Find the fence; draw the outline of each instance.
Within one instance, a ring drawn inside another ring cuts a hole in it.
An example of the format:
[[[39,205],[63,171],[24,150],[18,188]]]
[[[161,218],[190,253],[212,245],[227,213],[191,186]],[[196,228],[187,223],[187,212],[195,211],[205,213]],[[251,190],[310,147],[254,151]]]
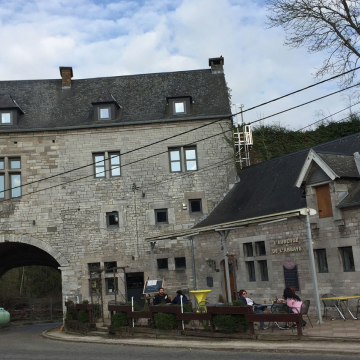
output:
[[[13,298],[7,299],[4,303],[4,308],[10,313],[12,322],[17,321],[39,322],[52,321],[62,321],[63,316],[62,301],[62,297],[58,298]]]

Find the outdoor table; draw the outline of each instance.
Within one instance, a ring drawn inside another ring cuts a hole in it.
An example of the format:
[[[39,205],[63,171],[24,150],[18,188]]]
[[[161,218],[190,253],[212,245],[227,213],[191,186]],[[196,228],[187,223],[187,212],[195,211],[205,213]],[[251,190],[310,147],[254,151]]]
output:
[[[338,296],[340,297],[336,297],[322,298],[322,300],[333,300],[333,303],[335,307],[344,321],[346,320],[345,315],[342,310],[342,306],[341,304],[343,303],[351,317],[356,320],[358,319],[353,315],[348,306],[348,300],[351,299],[360,298],[360,296]],[[339,303],[339,308],[336,304],[335,300],[337,300],[341,303]]]

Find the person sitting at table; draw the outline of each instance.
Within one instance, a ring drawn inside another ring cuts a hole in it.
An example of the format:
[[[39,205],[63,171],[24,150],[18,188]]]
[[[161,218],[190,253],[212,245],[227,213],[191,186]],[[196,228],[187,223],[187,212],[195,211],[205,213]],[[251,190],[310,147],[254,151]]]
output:
[[[154,296],[153,305],[156,305],[169,303],[171,302],[171,298],[166,294],[165,295],[164,290],[161,286],[161,288],[159,288],[158,292],[159,293]]]
[[[171,302],[173,304],[181,305],[181,295],[182,297],[182,303],[184,304],[188,303],[188,298],[184,295],[183,294],[181,290],[179,290],[178,289],[177,294]]]
[[[286,303],[290,310],[290,313],[301,313],[301,308],[303,303],[299,297],[288,287],[284,289],[283,298],[286,302]],[[306,321],[302,320],[302,326],[306,326]],[[295,325],[297,324],[292,324]]]
[[[249,298],[247,296],[247,292],[243,289],[239,291],[239,300],[243,302],[244,306],[245,305],[253,306],[253,312],[256,314],[263,314],[263,310],[255,306],[253,300]],[[260,322],[260,329],[265,330],[269,328],[267,326],[266,328],[264,322]],[[247,300],[249,299],[249,301]]]

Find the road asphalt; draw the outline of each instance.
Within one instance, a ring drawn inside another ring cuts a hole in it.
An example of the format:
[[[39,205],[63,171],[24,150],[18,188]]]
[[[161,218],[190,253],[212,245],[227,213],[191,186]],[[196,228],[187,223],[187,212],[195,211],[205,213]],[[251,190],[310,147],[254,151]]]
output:
[[[213,339],[206,340],[174,339],[138,338],[106,338],[99,336],[87,336],[74,333],[67,333],[58,327],[43,332],[42,336],[48,339],[60,341],[73,342],[102,344],[126,346],[156,347],[161,348],[175,348],[180,349],[203,350],[245,352],[300,353],[323,354],[360,355],[360,344],[358,340],[331,339],[331,340],[316,339],[277,341],[261,340],[235,340]]]

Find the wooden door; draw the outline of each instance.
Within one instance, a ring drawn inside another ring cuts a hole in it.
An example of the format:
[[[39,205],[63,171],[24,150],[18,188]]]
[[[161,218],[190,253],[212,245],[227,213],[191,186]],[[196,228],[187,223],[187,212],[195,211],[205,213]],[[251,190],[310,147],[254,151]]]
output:
[[[333,216],[331,200],[329,185],[330,184],[324,184],[326,185],[322,185],[315,188],[316,189],[316,193],[319,212],[319,218],[324,218]]]
[[[234,266],[232,266],[232,260],[229,259],[228,261],[229,267],[229,272],[230,288],[232,296],[233,296],[235,290],[234,277]],[[222,260],[221,264],[223,268],[224,276],[225,287],[226,299],[227,302],[230,303],[232,302],[232,299],[229,300],[228,298],[227,287],[227,281],[226,277],[225,264],[224,260]]]

